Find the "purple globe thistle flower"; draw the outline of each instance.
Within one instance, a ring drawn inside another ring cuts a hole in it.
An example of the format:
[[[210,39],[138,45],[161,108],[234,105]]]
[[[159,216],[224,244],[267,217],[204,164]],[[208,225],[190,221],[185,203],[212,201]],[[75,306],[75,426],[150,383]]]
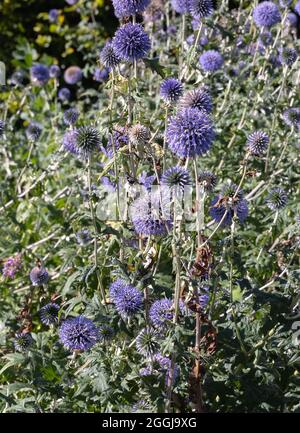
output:
[[[161,180],[161,184],[170,188],[177,187],[181,188],[179,189],[184,189],[186,186],[191,185],[191,179],[188,171],[184,168],[180,166],[175,166],[170,168],[162,175]]]
[[[60,89],[58,93],[58,97],[62,102],[65,101],[69,101],[71,97],[71,93],[69,89],[64,87]]]
[[[107,343],[108,342],[112,339],[114,335],[114,331],[112,327],[106,324],[104,324],[98,327],[99,341],[99,342],[103,343]]]
[[[29,275],[31,281],[34,286],[42,286],[43,284],[47,284],[50,278],[48,271],[42,266],[40,264],[32,269]]]
[[[68,319],[64,321],[60,327],[59,331],[59,335],[61,343],[68,349],[72,351],[78,350],[80,351],[84,351],[88,350],[94,346],[97,342],[99,338],[99,333],[98,329],[95,324],[84,316],[80,314],[80,316],[73,318]]]
[[[76,238],[79,245],[84,246],[90,243],[92,239],[91,235],[88,229],[84,229],[82,230],[77,232],[76,234]]]
[[[224,60],[222,56],[218,51],[214,50],[207,50],[200,56],[199,61],[201,66],[205,72],[214,72],[218,70],[223,66]]]
[[[299,0],[294,7],[295,12],[300,16],[300,0]]]
[[[35,122],[31,122],[28,126],[26,130],[26,135],[29,140],[36,141],[41,135],[42,131],[42,127],[39,123]]]
[[[147,357],[151,357],[156,353],[158,352],[160,346],[159,341],[159,336],[158,331],[152,328],[146,328],[141,331],[138,335],[136,339],[136,347],[138,352],[142,355]]]
[[[59,77],[61,73],[60,67],[59,66],[54,64],[55,65],[51,65],[49,69],[49,74],[51,78],[59,78]]]
[[[147,7],[150,3],[150,0],[111,0],[113,1],[114,11],[117,18],[122,18],[137,14],[139,13],[140,14],[144,12]]]
[[[212,200],[210,210],[210,214],[215,221],[220,222],[223,218],[222,226],[230,225],[234,216],[238,216],[237,217],[240,223],[244,222],[248,215],[248,205],[247,201],[243,197],[243,191],[241,190],[236,194],[237,187],[234,183],[230,183],[224,187],[221,194]],[[226,212],[226,216],[224,216]]]
[[[140,59],[145,58],[151,47],[151,43],[149,37],[140,24],[135,24],[127,23],[119,28],[116,32],[112,43],[117,56],[124,60],[129,61],[135,61]]]
[[[15,275],[21,268],[22,267],[21,254],[17,254],[16,256],[12,257],[10,257],[4,261],[4,263],[2,273],[4,278],[8,278],[12,279],[16,276]]]
[[[51,302],[42,307],[39,312],[40,318],[42,323],[48,326],[52,324],[54,324],[58,322],[58,313],[60,309],[60,307],[58,304]]]
[[[167,138],[167,141],[171,151],[179,157],[192,157],[205,154],[210,148],[215,136],[212,121],[206,113],[194,108],[189,108],[181,110],[176,116],[171,118],[168,125],[166,134]]]
[[[151,136],[149,128],[139,123],[134,125],[129,129],[129,134],[128,134],[130,142],[136,146],[142,146],[146,144],[150,139]]]
[[[190,0],[189,3],[191,15],[198,18],[204,18],[210,16],[213,12],[214,9],[212,0]]]
[[[215,188],[217,181],[217,176],[212,173],[213,172],[207,171],[203,171],[199,173],[198,178],[198,182],[203,189],[207,192],[212,192]]]
[[[77,66],[71,66],[67,68],[64,73],[64,79],[66,83],[70,85],[74,85],[80,81],[82,81],[81,80],[83,76],[81,69]]]
[[[174,78],[166,78],[161,85],[160,90],[160,94],[164,100],[165,102],[172,103],[177,102],[182,95],[183,93],[183,87],[182,82]]]
[[[96,68],[94,72],[94,74],[93,79],[98,82],[102,83],[108,80],[110,72],[110,69],[106,68],[102,69],[100,68]]]
[[[255,131],[247,137],[247,141],[246,145],[251,153],[256,156],[262,156],[265,152],[268,146],[269,142],[269,135],[262,131]]]
[[[291,12],[289,14],[288,12],[287,18],[288,24],[292,27],[297,27],[298,19],[297,15],[295,13]]]
[[[51,9],[49,12],[49,21],[55,23],[57,23],[58,18],[59,14],[59,11],[56,9]]]
[[[167,298],[161,299],[154,302],[151,307],[149,311],[149,316],[152,323],[154,327],[163,330],[168,324],[168,322],[172,321],[174,312],[173,300]],[[182,313],[184,309],[184,304],[181,300],[179,306]]]
[[[288,199],[287,193],[281,188],[280,187],[276,187],[271,190],[266,200],[267,205],[270,209],[274,211],[278,211],[286,206]]]
[[[91,126],[82,126],[79,128],[74,130],[76,141],[76,146],[82,156],[86,158],[93,152],[98,149],[100,149],[101,139],[100,135],[97,129]]]
[[[284,47],[280,49],[279,55],[279,59],[280,63],[284,65],[291,66],[297,60],[298,56],[298,55],[297,51],[293,48]]]
[[[22,332],[16,334],[15,336],[14,345],[16,350],[22,352],[24,352],[30,349],[30,348],[33,344],[34,341],[30,333],[22,331]]]
[[[147,190],[151,190],[151,188],[153,184],[156,179],[156,176],[154,175],[150,175],[149,177],[145,171],[141,173],[138,178],[139,183],[144,186]]]
[[[181,14],[186,14],[190,12],[190,0],[171,0],[171,4],[173,9],[178,13]]]
[[[143,302],[143,298],[142,294],[136,287],[126,284],[121,289],[116,291],[114,297],[114,302],[116,309],[121,316],[126,319],[127,318],[133,316],[139,312],[142,308]]]
[[[300,130],[300,108],[289,108],[283,112],[283,119],[284,121],[287,125],[296,128],[299,132]]]
[[[281,15],[278,6],[274,3],[270,1],[262,1],[264,2],[260,3],[254,8],[253,15],[254,22],[260,27],[271,27],[275,25],[281,21]]]
[[[126,281],[120,278],[119,278],[112,283],[111,284],[109,290],[109,295],[112,301],[115,302],[116,297],[117,297],[121,290],[123,290],[128,284]]]
[[[71,130],[69,131],[68,131],[64,134],[62,142],[64,148],[69,152],[75,155],[79,155],[80,153],[80,151],[77,145],[77,139],[76,130]]]
[[[172,220],[170,214],[170,201],[164,192],[158,190],[150,193],[146,192],[132,203],[130,209],[131,218],[136,232],[143,235],[164,235],[172,225]]]
[[[103,65],[107,68],[109,68],[113,69],[119,64],[121,60],[119,56],[117,55],[111,42],[108,42],[101,51],[100,54],[100,60]]]
[[[64,112],[63,119],[65,124],[69,126],[72,125],[74,125],[78,119],[79,115],[78,111],[74,108],[70,108]]]
[[[35,64],[31,69],[31,79],[33,83],[34,84],[42,86],[43,85],[47,83],[50,77],[49,70],[50,69],[46,66],[42,64]]]
[[[180,99],[179,103],[179,107],[180,109],[189,108],[193,108],[210,113],[211,113],[213,108],[211,95],[207,88],[203,87],[198,89],[192,90],[184,94],[182,98]]]
[[[0,135],[1,137],[4,133],[5,129],[5,122],[1,120],[0,121]]]
[[[153,360],[153,365],[145,367],[140,370],[140,376],[148,376],[152,374],[163,373],[167,374],[166,375],[166,380],[167,384],[170,375],[171,365],[171,360],[167,357],[164,356],[159,353],[158,353],[152,358],[151,363]],[[179,375],[179,368],[177,364],[175,364],[174,367],[173,382],[174,380],[175,382]]]

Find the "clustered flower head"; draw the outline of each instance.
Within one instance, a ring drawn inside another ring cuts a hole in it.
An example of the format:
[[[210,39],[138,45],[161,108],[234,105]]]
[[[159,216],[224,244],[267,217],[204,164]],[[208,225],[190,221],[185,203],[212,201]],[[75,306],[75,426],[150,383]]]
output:
[[[33,83],[41,86],[47,83],[50,77],[49,68],[46,66],[42,64],[35,64],[31,69],[31,79]]]
[[[164,356],[160,353],[158,353],[153,356],[152,360],[149,360],[152,364],[140,370],[140,374],[143,378],[143,376],[148,376],[152,374],[163,373],[165,373],[166,378],[165,379],[167,384],[168,382],[170,377],[171,371],[171,362],[170,358]],[[178,366],[176,363],[174,366],[173,378],[173,382],[177,380],[180,371]]]
[[[194,108],[211,114],[213,106],[211,95],[207,88],[203,87],[198,89],[192,90],[188,92],[183,95],[179,102],[179,109],[190,108]]]
[[[176,12],[180,14],[184,14],[189,13],[190,9],[190,0],[171,0],[171,4],[173,8]]]
[[[293,127],[299,131],[300,131],[300,108],[289,108],[283,112],[283,118],[286,124],[289,126]]]
[[[58,322],[58,313],[60,309],[59,305],[53,302],[51,302],[42,307],[39,312],[40,318],[42,323],[49,326],[49,325],[54,324]]]
[[[65,101],[69,101],[71,97],[71,93],[69,89],[65,87],[64,87],[60,89],[59,88],[58,97],[62,102]]]
[[[114,303],[117,311],[123,318],[127,318],[132,316],[138,313],[142,309],[143,301],[143,296],[141,292],[135,287],[129,284],[121,279],[117,279],[110,287],[110,297]]]
[[[14,278],[16,273],[20,270],[22,265],[21,254],[17,254],[16,256],[12,257],[10,257],[4,261],[3,269],[2,270],[3,277],[12,279]]]
[[[100,148],[101,139],[100,135],[98,131],[95,127],[89,126],[82,126],[74,130],[74,134],[76,141],[76,146],[79,152],[82,156],[87,157],[93,152]]]
[[[164,0],[152,0],[146,9],[144,13],[144,18],[146,22],[154,22],[159,20],[163,17],[164,13]]]
[[[168,145],[171,151],[179,157],[194,157],[197,155],[203,155],[210,149],[215,136],[212,122],[210,118],[206,113],[194,108],[188,108],[179,111],[176,116],[172,117],[169,122],[166,133]]]
[[[216,50],[207,50],[209,51],[205,51],[201,56],[200,55],[199,62],[202,68],[205,72],[214,72],[218,70],[223,66],[224,60],[221,54]]]
[[[244,222],[248,215],[248,204],[247,200],[243,198],[243,191],[239,190],[237,194],[236,192],[238,187],[234,184],[230,182],[230,183],[224,186],[222,191],[220,195],[216,197],[212,200],[210,210],[210,214],[214,220],[218,223],[222,221],[222,226],[230,225],[234,216],[236,216],[241,224]]]
[[[142,355],[149,357],[153,356],[154,354],[158,352],[159,348],[159,336],[158,331],[152,328],[145,328],[139,333],[136,339],[136,347],[138,352]]]
[[[172,220],[170,214],[170,200],[163,191],[157,190],[156,191],[146,192],[132,203],[130,207],[130,213],[133,225],[137,233],[143,235],[164,235],[172,225]]]
[[[246,145],[251,153],[256,156],[262,156],[265,152],[268,146],[269,142],[269,138],[268,134],[263,131],[255,131],[248,136]]]
[[[283,65],[291,66],[294,62],[295,63],[298,57],[298,54],[295,48],[284,47],[280,49],[279,60]]]
[[[42,130],[42,126],[38,123],[34,121],[31,121],[26,130],[26,135],[29,140],[36,141],[41,136]]]
[[[104,324],[98,327],[99,341],[99,342],[104,343],[110,342],[114,335],[114,331],[112,327],[106,324]]]
[[[278,6],[274,3],[270,1],[262,1],[264,2],[260,3],[254,8],[253,15],[254,22],[260,27],[271,27],[275,25],[281,21],[281,15]]]
[[[129,139],[131,143],[137,146],[142,145],[144,145],[149,141],[150,137],[150,132],[149,128],[141,124],[134,124],[129,130]]]
[[[183,93],[183,87],[182,82],[177,79],[173,78],[169,78],[164,80],[160,88],[160,94],[164,100],[165,102],[172,103],[177,102],[182,95]]]
[[[147,7],[150,3],[151,0],[112,0],[114,8],[114,11],[117,18],[122,18],[137,14],[139,13],[140,14],[144,12]]]
[[[51,65],[49,69],[49,74],[51,78],[58,78],[60,76],[61,72],[61,71],[59,66],[54,64],[55,65]]]
[[[79,115],[78,111],[74,108],[70,108],[64,112],[63,119],[65,124],[68,125],[74,125],[78,119]]]
[[[112,42],[116,55],[122,59],[129,62],[136,61],[145,57],[149,51],[151,47],[150,39],[148,35],[140,24],[127,23],[120,27],[116,32]]]
[[[164,172],[161,178],[161,184],[170,188],[177,187],[184,189],[184,187],[190,185],[191,183],[191,179],[189,173],[184,167],[179,166],[175,166],[170,168]]]
[[[276,187],[276,188],[271,189],[268,196],[266,200],[267,205],[271,210],[276,211],[277,211],[285,207],[287,203],[288,199],[287,193],[281,188],[280,187]]]
[[[79,351],[84,351],[88,350],[94,346],[97,342],[99,338],[99,333],[98,329],[94,323],[89,319],[82,315],[74,318],[68,319],[63,322],[59,329],[59,335],[61,343],[68,349],[72,351],[78,350]]]
[[[62,140],[63,148],[64,146],[65,150],[75,155],[79,155],[80,152],[77,146],[76,134],[76,130],[72,130],[65,132],[65,133]]]
[[[111,42],[108,42],[101,51],[100,54],[100,60],[102,64],[108,68],[114,68],[119,64],[121,60],[119,56],[117,55]]]
[[[76,66],[71,66],[67,68],[64,73],[64,79],[67,84],[74,85],[80,81],[81,81],[83,75],[81,70],[80,67]]]
[[[173,300],[166,298],[155,301],[149,311],[149,316],[152,323],[155,328],[162,330],[168,325],[168,322],[172,321],[175,307],[174,308]],[[181,313],[183,311],[184,305],[182,300],[179,305]]]
[[[189,0],[189,6],[190,12],[194,17],[199,18],[204,18],[210,16],[213,12],[214,9],[212,0]]]
[[[28,332],[23,331],[18,333],[15,336],[14,345],[16,350],[22,352],[24,352],[30,349],[30,348],[33,344],[34,341],[30,333]]]
[[[41,265],[36,265],[31,271],[29,275],[31,281],[34,286],[40,286],[44,284],[47,284],[50,278],[48,271]]]
[[[208,192],[212,192],[215,188],[217,181],[217,176],[211,172],[209,171],[201,171],[198,175],[198,182],[200,185],[200,186],[204,188],[204,191]]]

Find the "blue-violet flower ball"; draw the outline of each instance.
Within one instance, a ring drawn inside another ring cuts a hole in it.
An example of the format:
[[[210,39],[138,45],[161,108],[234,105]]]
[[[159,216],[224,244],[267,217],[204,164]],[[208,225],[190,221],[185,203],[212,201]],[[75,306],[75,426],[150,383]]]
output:
[[[187,186],[191,185],[191,179],[189,173],[184,167],[179,166],[175,166],[170,168],[164,172],[161,178],[161,184],[170,188],[177,187],[183,189]]]
[[[38,65],[34,65],[31,69],[31,79],[33,83],[41,86],[47,83],[50,77],[49,68],[46,66],[42,64],[36,64]]]
[[[113,1],[114,11],[117,18],[121,18],[128,17],[132,15],[139,14],[143,13],[147,7],[150,3],[150,0],[111,0]]]
[[[222,221],[222,226],[230,225],[234,216],[238,216],[237,217],[240,223],[244,222],[248,215],[248,205],[247,200],[243,198],[243,192],[241,189],[236,195],[237,187],[234,183],[230,183],[224,187],[221,194],[213,199],[211,203],[210,214],[215,221],[219,223]]]
[[[281,188],[277,187],[272,189],[271,190],[266,200],[267,205],[271,210],[276,211],[277,211],[285,207],[287,203],[288,199],[287,193]]]
[[[99,338],[99,333],[98,329],[95,324],[84,316],[80,314],[80,316],[73,318],[68,319],[64,321],[60,327],[59,331],[59,335],[61,343],[68,349],[72,351],[85,351],[93,347],[97,342]]]
[[[294,48],[284,47],[280,49],[279,56],[279,60],[281,63],[281,64],[289,66],[293,65],[293,63],[295,63],[298,57],[298,53],[297,52]]]
[[[28,139],[33,141],[38,140],[38,139],[41,135],[42,131],[42,127],[39,123],[32,121],[28,126],[26,130],[26,135]]]
[[[57,65],[51,65],[49,69],[49,74],[51,78],[58,78],[60,76],[61,72],[60,67]]]
[[[100,53],[100,60],[103,65],[108,68],[114,68],[119,64],[121,60],[119,56],[117,55],[111,42],[108,42],[103,48]]]
[[[148,35],[140,24],[135,24],[127,23],[119,28],[116,32],[113,41],[113,47],[115,51],[117,56],[124,60],[129,61],[135,61],[140,59],[145,58],[151,47],[151,43]]]
[[[47,284],[50,278],[48,271],[42,266],[35,266],[31,271],[29,276],[31,281],[34,286],[40,286],[44,284]]]
[[[42,307],[39,312],[40,318],[42,323],[49,326],[49,325],[54,324],[58,322],[58,314],[60,307],[58,304],[51,302]]]
[[[286,124],[300,131],[300,108],[289,108],[283,112],[283,119]]]
[[[171,0],[171,4],[173,9],[178,13],[181,14],[185,14],[190,12],[190,0]]]
[[[260,3],[254,8],[253,15],[254,22],[260,27],[270,27],[275,25],[281,21],[281,15],[278,6],[274,3],[270,1],[262,1],[264,2]]]
[[[199,61],[201,66],[205,72],[214,72],[218,70],[223,66],[224,60],[222,56],[218,51],[214,50],[207,50],[200,56]]]
[[[65,150],[75,155],[79,155],[80,153],[80,151],[77,145],[77,139],[76,130],[72,130],[65,132],[65,133],[62,140],[63,148],[64,146]]]
[[[248,136],[246,145],[247,145],[249,151],[254,155],[258,156],[262,156],[265,152],[268,146],[269,142],[269,138],[268,134],[262,131],[255,131]]]
[[[70,125],[74,125],[78,119],[79,115],[78,111],[74,108],[70,108],[64,112],[63,119],[65,124],[69,126]]]
[[[135,287],[129,284],[125,284],[121,289],[116,291],[114,295],[114,302],[116,309],[121,316],[121,317],[126,318],[130,317],[138,313],[142,309],[143,303],[143,297],[141,292]]]
[[[32,346],[34,341],[30,333],[22,331],[22,332],[16,334],[15,337],[14,344],[15,348],[17,351],[24,352],[28,350]]]
[[[166,78],[161,85],[160,90],[160,94],[164,100],[165,102],[172,103],[177,102],[182,95],[183,93],[183,87],[182,82],[174,78]]]
[[[64,87],[60,89],[58,93],[58,97],[62,102],[65,101],[69,101],[71,97],[71,93],[69,89],[65,87]]]
[[[189,91],[183,95],[179,102],[179,108],[183,109],[184,108],[194,108],[210,113],[212,112],[213,105],[212,104],[212,98],[210,93],[207,88],[203,87],[204,88],[201,88]]]
[[[80,81],[82,81],[81,80],[83,76],[81,69],[77,66],[71,66],[67,68],[64,73],[64,79],[66,83],[70,85],[74,85]]]
[[[210,16],[213,12],[214,9],[212,0],[190,0],[189,3],[190,8],[190,12],[193,17],[200,18],[204,18]]]

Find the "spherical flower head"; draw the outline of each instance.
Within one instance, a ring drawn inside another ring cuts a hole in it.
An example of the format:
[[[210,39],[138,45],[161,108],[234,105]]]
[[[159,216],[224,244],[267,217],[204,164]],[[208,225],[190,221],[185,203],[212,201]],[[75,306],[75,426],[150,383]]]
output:
[[[156,179],[156,175],[148,175],[146,171],[143,171],[139,176],[138,178],[139,184],[143,185],[146,189],[150,191],[153,184]]]
[[[84,351],[88,350],[94,346],[97,342],[99,338],[99,334],[98,329],[95,324],[84,316],[80,314],[80,316],[73,318],[68,319],[64,321],[60,327],[59,331],[59,335],[61,343],[68,349],[72,351],[78,350],[79,351]]]
[[[286,8],[290,6],[293,0],[280,0],[279,3],[279,4],[282,8]]]
[[[265,152],[268,146],[269,142],[269,138],[268,134],[262,131],[255,131],[248,136],[246,145],[251,153],[256,156],[262,156]]]
[[[62,102],[66,101],[69,101],[71,97],[71,93],[69,89],[64,87],[60,89],[58,93],[58,97]]]
[[[271,190],[266,200],[267,205],[270,209],[274,211],[278,211],[286,206],[288,199],[287,193],[281,188],[280,187],[276,187]]]
[[[0,121],[0,135],[1,137],[4,133],[5,129],[5,122],[1,120]]]
[[[182,98],[180,99],[179,103],[179,107],[180,109],[189,108],[193,108],[210,113],[212,112],[213,105],[212,104],[212,98],[210,93],[207,88],[203,87],[203,88],[192,90],[184,94]]]
[[[4,278],[8,278],[12,279],[14,278],[16,273],[20,270],[22,265],[21,254],[17,254],[17,255],[13,257],[9,257],[9,258],[5,260],[3,267],[2,273]]]
[[[31,281],[34,286],[42,286],[43,284],[47,284],[50,278],[48,271],[42,266],[35,266],[31,271],[29,276]]]
[[[104,343],[110,342],[112,339],[114,335],[114,331],[112,327],[106,324],[104,324],[98,327],[99,341],[99,342]]]
[[[189,1],[190,11],[192,16],[198,18],[204,18],[210,16],[213,12],[214,9],[212,0],[191,0]]]
[[[59,78],[59,77],[61,73],[60,67],[57,65],[51,65],[49,69],[49,74],[51,78]]]
[[[207,171],[201,171],[198,176],[198,182],[201,187],[207,192],[212,192],[215,188],[217,181],[217,176],[212,173],[213,172]]]
[[[80,151],[77,145],[77,139],[76,130],[70,130],[65,133],[62,140],[62,143],[65,150],[75,155],[79,155],[80,153]]]
[[[123,290],[128,284],[129,283],[120,278],[119,278],[113,282],[110,286],[109,290],[109,294],[112,301],[115,302],[116,297],[117,297],[121,290]]]
[[[149,311],[149,316],[152,323],[155,328],[162,330],[164,330],[168,324],[170,322],[173,320],[174,308],[173,300],[167,298],[158,300],[153,303]],[[184,303],[181,301],[179,305],[181,312],[184,308]]]
[[[39,312],[40,318],[42,323],[48,326],[54,324],[58,322],[58,314],[60,307],[58,304],[54,303],[51,302],[42,307]]]
[[[138,289],[128,284],[118,291],[116,291],[114,297],[114,301],[116,309],[121,316],[125,319],[133,316],[139,312],[142,308],[143,302],[143,298],[142,293]]]
[[[71,66],[67,68],[64,73],[64,79],[66,83],[70,85],[74,85],[80,81],[81,81],[83,75],[81,69],[77,66]]]
[[[74,125],[78,119],[79,115],[78,111],[74,108],[70,108],[64,112],[63,119],[65,124],[69,126],[72,125]]]
[[[76,145],[80,152],[84,157],[88,157],[91,153],[100,148],[101,138],[99,133],[97,129],[91,126],[83,126],[75,130]]]
[[[280,63],[284,65],[291,66],[295,63],[298,57],[298,55],[297,51],[293,48],[283,47],[285,48],[281,48],[279,54],[279,59]]]
[[[133,202],[130,207],[130,214],[135,231],[139,234],[148,236],[151,235],[165,235],[168,230],[172,225],[172,219],[170,215],[170,198],[162,191],[157,190],[149,192],[147,191]]]
[[[191,179],[188,171],[184,168],[180,166],[174,166],[165,171],[165,172],[162,176],[161,180],[161,184],[170,188],[178,188],[183,189],[187,186],[191,185]]]
[[[170,150],[179,157],[193,157],[197,155],[203,155],[210,149],[215,136],[212,121],[206,113],[194,108],[188,108],[180,111],[175,116],[170,119],[166,132],[167,140]]]
[[[132,15],[139,14],[143,13],[147,7],[150,3],[150,0],[111,0],[113,1],[114,11],[117,18],[121,18],[128,17]]]
[[[91,235],[88,229],[84,229],[82,230],[77,232],[76,234],[76,238],[79,245],[84,246],[90,243],[92,239]]]
[[[144,356],[149,357],[153,356],[154,354],[158,352],[160,346],[159,343],[159,336],[158,331],[152,328],[147,328],[149,329],[143,329],[138,335],[136,339],[136,346],[137,350],[140,354]]]
[[[241,224],[244,222],[248,215],[248,205],[247,201],[243,197],[243,191],[241,190],[236,194],[237,189],[237,185],[230,183],[224,187],[221,194],[212,200],[210,210],[210,214],[215,221],[219,223],[222,219],[222,226],[230,225],[234,216],[236,216]]]
[[[100,68],[96,68],[94,72],[94,74],[93,79],[98,82],[102,83],[108,80],[110,71],[110,69],[106,68],[102,69]]]
[[[171,4],[173,9],[178,13],[181,14],[186,14],[190,12],[190,0],[171,0]]]
[[[300,16],[300,0],[299,0],[294,7],[295,12]]]
[[[165,373],[166,377],[165,379],[167,384],[169,382],[171,371],[171,360],[167,357],[164,356],[159,353],[156,353],[150,362],[154,361],[152,366],[148,366],[140,370],[140,375],[143,376],[148,376],[152,374],[163,373]],[[174,366],[173,379],[173,383],[178,378],[180,370],[177,364],[175,364]]]
[[[118,57],[129,62],[135,61],[143,58],[145,58],[151,47],[151,45],[149,37],[140,24],[127,23],[119,28],[116,33],[113,39],[113,47]]]
[[[289,126],[293,127],[299,131],[300,131],[300,108],[289,108],[283,112],[283,119],[285,123]]]
[[[31,69],[31,77],[32,83],[37,85],[41,86],[47,83],[50,77],[49,70],[50,69],[46,66],[42,64],[36,64],[38,65],[34,65]]]
[[[22,332],[16,334],[15,336],[14,345],[16,350],[22,352],[24,352],[30,349],[30,348],[33,344],[34,341],[30,333],[22,331]]]
[[[49,12],[49,21],[55,23],[57,22],[59,14],[59,11],[56,9],[51,9]]]
[[[297,27],[298,22],[298,18],[296,14],[292,12],[289,12],[287,16],[287,20],[288,24],[292,27]]]
[[[214,72],[218,70],[223,66],[224,60],[222,56],[218,51],[214,50],[207,50],[200,56],[199,61],[202,68],[205,72]]]
[[[182,95],[183,93],[183,87],[182,82],[174,78],[166,78],[161,85],[160,90],[160,94],[166,103],[176,103]]]
[[[271,27],[275,25],[281,21],[281,15],[278,6],[274,3],[270,1],[262,1],[264,2],[260,3],[254,8],[253,15],[254,22],[260,27]]]
[[[132,144],[136,146],[138,146],[145,145],[150,139],[150,132],[149,128],[141,124],[134,124],[129,130],[129,139]]]
[[[39,123],[35,122],[31,122],[27,128],[26,131],[26,135],[29,140],[36,141],[41,135],[42,131],[42,127]]]
[[[100,60],[103,65],[108,68],[114,68],[119,64],[121,60],[119,56],[117,55],[111,42],[108,42],[101,51],[100,54]]]

